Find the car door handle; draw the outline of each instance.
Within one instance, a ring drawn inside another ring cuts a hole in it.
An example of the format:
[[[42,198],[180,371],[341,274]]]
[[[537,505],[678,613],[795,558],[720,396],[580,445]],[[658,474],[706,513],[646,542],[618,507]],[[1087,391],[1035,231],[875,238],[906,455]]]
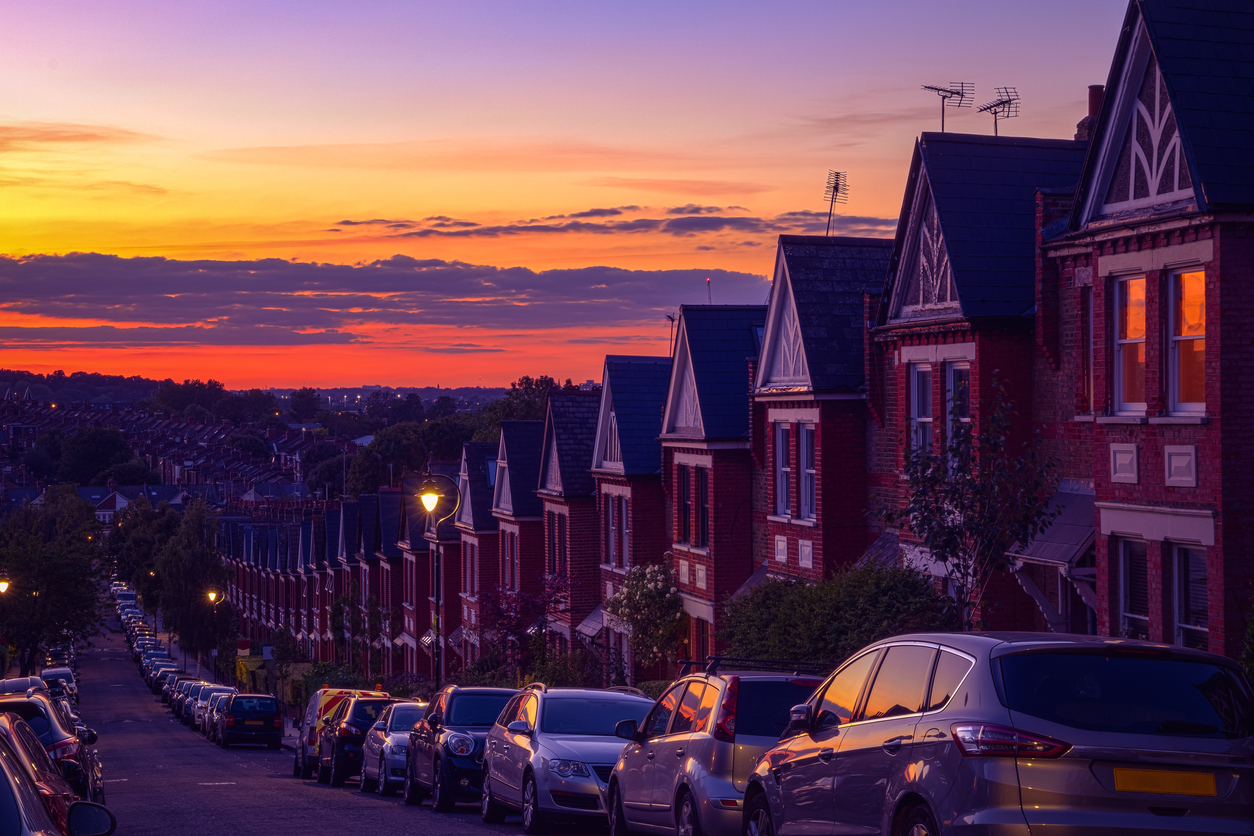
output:
[[[675,753],[677,757],[683,757],[684,753],[684,749],[680,748],[681,749],[677,749]]]
[[[899,736],[885,741],[882,745],[885,751],[889,753],[895,753],[901,749],[903,743],[906,738]]]
[[[654,759],[654,753],[651,751],[647,753],[646,757],[651,760]]]
[[[825,762],[829,762],[832,758],[834,754],[834,748],[822,748],[819,753],[819,759]]]

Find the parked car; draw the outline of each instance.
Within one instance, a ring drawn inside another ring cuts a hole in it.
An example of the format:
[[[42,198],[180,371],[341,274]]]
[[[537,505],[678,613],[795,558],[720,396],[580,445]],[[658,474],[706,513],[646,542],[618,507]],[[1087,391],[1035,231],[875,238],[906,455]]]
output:
[[[776,743],[789,722],[789,708],[807,698],[822,681],[822,674],[805,673],[807,667],[793,663],[776,663],[713,657],[704,670],[683,676],[662,694],[641,725],[625,719],[615,733],[628,741],[608,783],[607,805],[614,836],[621,836],[631,830],[673,832],[714,836],[740,836],[745,788],[757,759]]]
[[[189,725],[195,727],[198,731],[202,729],[208,703],[212,696],[222,694],[233,694],[238,692],[232,686],[211,685],[202,689],[194,699],[189,699],[190,711]]]
[[[457,801],[478,802],[481,794],[483,753],[487,734],[505,706],[518,692],[511,689],[446,686],[431,701],[423,718],[412,727],[407,748],[404,787],[404,797],[407,804],[419,804],[427,794],[431,795],[434,809],[439,812],[450,812]]]
[[[1254,697],[1249,683],[1233,660],[1184,648],[1116,638],[1021,633],[977,634],[906,635],[871,645],[846,662],[809,700],[795,707],[785,737],[756,766],[746,796],[745,825],[752,834],[839,833],[969,833],[978,822],[1014,831],[1072,834],[1246,832],[1254,809]]]
[[[58,833],[68,836],[110,836],[116,828],[116,820],[104,806],[84,801],[76,801],[70,804],[66,814],[66,825],[64,831],[58,828],[39,792],[39,788],[22,765],[20,757],[6,741],[0,738],[0,821],[5,824],[5,836],[47,836]]]
[[[323,687],[309,696],[304,713],[295,722],[296,728],[301,731],[295,746],[293,770],[293,775],[305,779],[312,777],[317,767],[318,734],[322,727],[322,721],[335,711],[340,702],[355,695],[369,697],[386,698],[390,696],[385,692]]]
[[[66,831],[69,806],[79,798],[61,772],[54,764],[44,747],[29,725],[19,718],[9,714],[0,714],[0,736],[13,750],[35,786],[49,813],[61,833]]]
[[[602,792],[626,743],[614,733],[619,722],[626,720],[639,724],[655,703],[641,692],[574,688],[551,689],[541,684],[529,686],[507,704],[488,734],[484,759],[481,816],[486,823],[501,823],[509,810],[521,810],[524,833],[537,834],[546,830],[549,822],[556,819],[603,823],[607,817]]]
[[[200,681],[193,684],[182,697],[176,712],[178,719],[185,725],[191,725],[194,719],[195,706],[201,695],[206,689],[214,687],[212,683]]]
[[[404,780],[405,762],[409,733],[415,723],[423,716],[427,703],[411,702],[401,702],[388,705],[367,734],[363,744],[362,773],[360,788],[363,793],[373,790],[384,796],[391,795]]]
[[[205,737],[212,742],[217,742],[217,730],[223,707],[231,695],[238,692],[232,689],[225,692],[216,693],[212,695],[204,713],[201,730]]]
[[[77,727],[54,700],[44,691],[31,690],[25,694],[11,694],[0,696],[0,713],[9,712],[26,721],[36,734],[50,756],[62,772],[79,797],[103,804],[105,797],[101,764],[94,746],[97,739],[96,731]]]
[[[340,787],[350,778],[360,774],[362,761],[362,749],[366,734],[391,702],[390,698],[367,697],[355,695],[340,702],[332,714],[323,720],[318,735],[318,782]]]
[[[74,674],[68,667],[50,667],[41,670],[40,678],[51,687],[52,682],[59,681],[72,701],[78,702],[78,688]]]
[[[225,749],[234,744],[244,743],[265,745],[272,749],[279,749],[283,734],[282,717],[275,697],[265,694],[232,694],[223,708],[216,734],[218,744]]]

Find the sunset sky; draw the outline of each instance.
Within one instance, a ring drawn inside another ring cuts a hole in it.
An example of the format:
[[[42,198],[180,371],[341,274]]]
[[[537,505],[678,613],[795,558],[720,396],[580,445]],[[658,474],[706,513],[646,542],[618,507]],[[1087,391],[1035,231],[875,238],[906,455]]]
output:
[[[315,385],[502,385],[524,373],[598,379],[604,353],[666,353],[669,311],[706,300],[706,276],[716,303],[762,303],[779,233],[823,232],[826,171],[847,170],[852,194],[836,227],[842,234],[891,235],[913,143],[920,131],[939,129],[939,102],[918,85],[973,81],[976,105],[993,98],[995,86],[1018,86],[1023,116],[1001,124],[1005,134],[1070,138],[1086,109],[1086,85],[1104,82],[1126,6],[1125,0],[1055,0],[1049,3],[878,0],[874,2],[417,2],[42,0],[0,6],[0,367],[219,379],[229,387]],[[948,111],[948,130],[991,134],[992,119],[971,109]]]

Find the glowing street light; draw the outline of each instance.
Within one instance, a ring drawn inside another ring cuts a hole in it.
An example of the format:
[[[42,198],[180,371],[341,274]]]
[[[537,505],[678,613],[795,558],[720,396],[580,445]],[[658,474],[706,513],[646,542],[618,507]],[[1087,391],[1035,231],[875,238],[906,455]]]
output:
[[[5,578],[0,578],[0,594],[6,593],[10,585],[9,579]]]

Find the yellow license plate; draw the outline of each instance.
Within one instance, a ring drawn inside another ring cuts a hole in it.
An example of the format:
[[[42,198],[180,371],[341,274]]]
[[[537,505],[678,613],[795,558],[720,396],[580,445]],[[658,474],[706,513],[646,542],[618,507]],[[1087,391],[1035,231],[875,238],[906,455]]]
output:
[[[1116,791],[1213,797],[1217,795],[1215,778],[1212,773],[1117,768],[1113,771]]]
[[[245,723],[247,725],[263,725],[264,721],[258,720],[246,720]]]

